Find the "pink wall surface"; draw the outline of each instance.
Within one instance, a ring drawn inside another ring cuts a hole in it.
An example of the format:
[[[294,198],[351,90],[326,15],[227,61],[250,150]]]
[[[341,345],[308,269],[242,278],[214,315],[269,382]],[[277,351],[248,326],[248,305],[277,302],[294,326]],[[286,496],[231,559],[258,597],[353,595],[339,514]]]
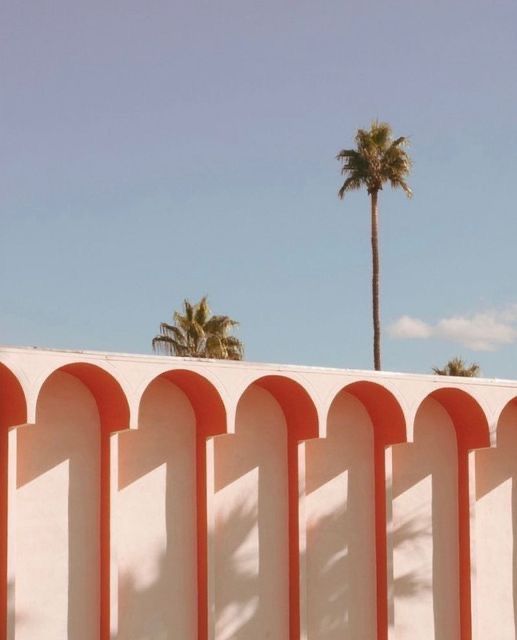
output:
[[[344,638],[376,638],[376,574],[375,541],[375,518],[373,425],[364,405],[348,393],[342,392],[336,399],[329,412],[327,438],[308,441],[305,449],[306,465],[307,581],[307,637],[312,640],[340,640]]]
[[[215,483],[214,572],[215,598],[215,640],[245,640],[256,637],[266,637],[272,640],[284,640],[289,634],[289,568],[287,443],[286,422],[280,406],[268,391],[252,386],[244,394],[237,407],[235,435],[220,436],[216,438],[214,452]]]
[[[517,639],[517,488],[517,382],[100,353],[68,352],[3,347],[0,352],[0,635],[8,640],[353,640],[512,640]]]
[[[117,582],[111,627],[113,636],[122,640],[138,640],[147,636],[154,638],[167,638],[173,629],[177,637],[195,637],[197,626],[196,541],[196,461],[195,416],[187,397],[179,388],[162,378],[150,384],[141,401],[138,430],[120,433],[118,437],[118,474],[113,479],[115,495],[111,505],[114,523],[112,538],[117,550],[116,560]]]
[[[81,382],[69,374],[57,372],[44,385],[40,395],[34,428],[17,429],[12,435],[17,439],[15,448],[16,482],[10,494],[14,531],[14,572],[11,580],[14,595],[9,616],[15,620],[9,634],[19,640],[36,639],[45,629],[46,637],[92,640],[97,637],[100,614],[98,591],[99,576],[100,430],[98,410],[93,396]]]
[[[393,576],[393,638],[411,638],[416,636],[424,640],[455,640],[460,637],[458,507],[457,451],[454,426],[445,409],[435,400],[428,397],[421,406],[415,418],[414,444],[393,446],[392,478]]]

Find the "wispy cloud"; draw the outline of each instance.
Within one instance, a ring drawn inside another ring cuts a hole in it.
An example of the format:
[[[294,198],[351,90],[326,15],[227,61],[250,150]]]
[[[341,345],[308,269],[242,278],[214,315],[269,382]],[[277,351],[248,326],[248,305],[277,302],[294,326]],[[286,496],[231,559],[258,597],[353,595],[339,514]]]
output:
[[[436,338],[448,340],[462,345],[474,351],[494,351],[502,346],[517,342],[517,304],[500,310],[493,310],[467,315],[457,315],[441,319],[434,323],[428,323],[420,319],[404,315],[394,322],[387,330],[392,337],[399,339],[425,339]]]

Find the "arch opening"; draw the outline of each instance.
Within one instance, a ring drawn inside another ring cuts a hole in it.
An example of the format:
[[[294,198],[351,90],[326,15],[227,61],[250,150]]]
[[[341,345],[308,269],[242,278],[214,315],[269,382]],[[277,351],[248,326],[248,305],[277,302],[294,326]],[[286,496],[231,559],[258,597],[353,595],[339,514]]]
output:
[[[376,599],[374,429],[371,418],[362,402],[345,388],[334,398],[328,413],[326,438],[307,442],[305,447],[306,461],[307,573],[307,615],[308,637],[336,640],[345,637],[377,638]]]
[[[56,581],[55,592],[60,595],[50,607],[47,602],[49,590],[45,585],[46,575],[41,575],[41,596],[38,600],[41,630],[47,625],[49,635],[67,634],[82,640],[100,636],[104,640],[109,637],[110,540],[110,433],[129,426],[129,404],[119,382],[107,370],[89,363],[78,362],[65,365],[51,372],[41,385],[36,399],[34,427],[20,430],[16,433],[15,458],[17,482],[12,495],[16,504],[17,540],[23,539],[30,548],[32,538],[42,545],[40,554],[23,553],[24,544],[16,544],[17,582],[16,611],[12,612],[14,620],[21,619],[18,609],[23,608],[24,576],[35,584],[35,566],[44,565],[39,558],[57,568],[45,570]],[[38,519],[39,532],[35,533],[31,518],[36,504],[48,507],[47,516]],[[27,601],[35,599],[27,583],[25,590]],[[58,541],[69,552],[65,558],[56,546]]]
[[[387,495],[391,489],[386,473],[386,457],[392,446],[406,441],[406,421],[400,402],[394,394],[381,384],[369,381],[360,380],[343,386],[335,395],[330,405],[327,424],[342,394],[346,394],[357,402],[366,414],[362,419],[364,441],[362,454],[367,464],[372,465],[373,455],[373,501],[375,564],[375,590],[376,596],[372,606],[376,608],[376,640],[388,640],[388,621],[390,604],[388,588],[388,543],[386,525],[392,516],[387,511]],[[368,417],[372,439],[370,453],[367,452],[366,437]],[[367,588],[371,598],[371,584]],[[365,533],[370,525],[365,522]],[[363,478],[363,483],[368,486],[366,478]],[[373,567],[369,567],[370,573]]]
[[[514,638],[517,630],[517,458],[515,454],[517,450],[517,397],[507,403],[501,412],[496,427],[496,438],[497,446],[475,451],[472,465],[474,485],[473,552],[474,567],[472,584],[475,612],[476,630],[480,638],[486,637],[494,628],[498,628],[498,636],[504,640]]]
[[[118,582],[113,586],[116,606],[116,637],[121,640],[143,637],[152,629],[155,636],[168,637],[172,628],[179,637],[189,638],[197,636],[196,461],[196,418],[190,401],[184,392],[165,377],[159,377],[149,384],[141,398],[139,409],[138,428],[118,434],[116,441],[116,461],[112,470],[113,500],[112,509],[117,525],[114,534],[116,551]]]
[[[4,364],[0,362],[0,427],[3,431],[10,427],[25,424],[27,420],[27,403],[22,386],[14,373]]]
[[[395,619],[411,633],[415,632],[416,620],[425,620],[430,639],[439,636],[448,639],[471,640],[471,573],[469,451],[489,444],[488,424],[484,413],[477,401],[464,390],[446,387],[434,390],[422,400],[416,412],[414,423],[414,438],[411,444],[393,449],[393,514],[395,531],[399,527],[413,544],[394,548]]]
[[[161,496],[159,501],[149,502],[145,507],[159,524],[157,538],[152,542],[157,548],[161,543],[166,551],[162,554],[161,569],[154,579],[154,590],[158,595],[163,606],[156,608],[149,599],[153,590],[152,583],[138,593],[130,582],[119,586],[122,591],[129,592],[150,620],[160,616],[159,624],[173,616],[175,629],[183,629],[185,637],[197,634],[199,640],[207,640],[209,611],[208,607],[209,567],[207,487],[211,481],[207,466],[207,448],[212,437],[227,432],[226,408],[219,392],[212,382],[199,373],[183,369],[175,369],[161,373],[149,382],[141,396],[139,410],[139,428],[131,433],[122,434],[118,439],[117,448],[119,456],[119,491],[139,502],[139,495],[150,481],[158,484],[157,495]],[[191,594],[187,606],[171,608],[169,589],[181,588]],[[142,550],[146,532],[135,539],[133,548],[126,553],[126,560],[133,563]],[[172,564],[181,556],[179,573],[172,572]],[[141,446],[145,441],[147,448],[146,460],[141,459]],[[129,601],[124,595],[125,601],[118,604],[127,610]],[[178,510],[184,515],[184,521],[179,523]],[[128,514],[126,505],[126,516],[134,519],[134,512]],[[119,619],[119,628],[128,624]],[[189,631],[193,624],[198,626],[194,632]],[[137,572],[146,569],[141,564]]]
[[[27,403],[23,389],[16,375],[4,364],[0,362],[0,629],[6,629],[8,617],[8,608],[14,601],[14,584],[13,577],[8,575],[8,446],[9,428],[27,423]]]
[[[303,544],[299,524],[299,493],[304,482],[304,470],[298,470],[299,443],[318,436],[318,418],[316,408],[307,390],[295,380],[279,375],[270,375],[254,380],[242,393],[237,405],[235,434],[214,441],[216,525],[215,534],[216,566],[219,573],[216,577],[215,601],[216,615],[215,625],[216,637],[246,637],[269,634],[272,639],[300,638],[300,551]],[[236,628],[232,628],[228,613],[236,605],[241,613]],[[232,567],[233,578],[223,571],[223,564]],[[225,532],[233,532],[225,540]],[[224,561],[233,557],[232,563]]]

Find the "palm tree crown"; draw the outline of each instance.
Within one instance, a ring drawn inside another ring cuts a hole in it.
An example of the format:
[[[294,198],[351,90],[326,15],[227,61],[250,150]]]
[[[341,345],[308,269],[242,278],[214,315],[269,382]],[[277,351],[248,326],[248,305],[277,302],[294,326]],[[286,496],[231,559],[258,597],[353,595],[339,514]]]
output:
[[[153,350],[168,355],[189,357],[242,360],[244,353],[243,343],[229,332],[240,324],[226,315],[212,315],[206,295],[197,303],[193,304],[185,298],[183,305],[183,313],[175,312],[173,316],[174,324],[160,323],[160,334],[155,337],[152,342]]]
[[[447,362],[447,363],[443,368],[433,367],[433,372],[439,375],[446,376],[477,377],[480,373],[480,367],[476,362],[468,366],[461,357],[455,357]]]
[[[345,176],[345,180],[338,192],[339,198],[343,198],[346,192],[365,187],[370,196],[371,204],[372,287],[373,345],[375,371],[381,369],[379,284],[380,278],[380,267],[378,233],[378,193],[388,181],[393,188],[402,188],[409,198],[413,194],[406,181],[411,167],[411,161],[405,149],[409,141],[404,137],[393,139],[391,126],[386,123],[374,121],[369,130],[359,129],[355,138],[357,149],[342,149],[337,155],[337,159],[342,163],[341,174]]]
[[[337,159],[342,162],[341,174],[347,177],[338,193],[340,198],[343,198],[346,192],[366,187],[368,194],[372,194],[382,190],[384,183],[389,182],[393,188],[402,188],[408,197],[412,197],[412,192],[406,181],[411,168],[411,161],[405,149],[409,140],[405,137],[393,138],[391,126],[387,123],[374,121],[369,130],[358,129],[355,139],[357,149],[343,149],[337,155]]]

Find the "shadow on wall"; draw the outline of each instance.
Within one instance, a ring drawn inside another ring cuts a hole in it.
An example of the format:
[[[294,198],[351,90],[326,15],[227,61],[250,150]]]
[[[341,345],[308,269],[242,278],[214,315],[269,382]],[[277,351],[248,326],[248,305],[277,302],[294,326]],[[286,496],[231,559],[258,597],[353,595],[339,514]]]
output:
[[[346,637],[375,640],[382,635],[377,632],[377,564],[376,560],[374,439],[372,420],[363,403],[345,390],[336,399],[329,414],[327,439],[306,442],[306,510],[308,527],[306,559],[307,581],[307,623],[309,640],[341,640]],[[417,546],[430,536],[429,527],[416,516],[398,523],[392,540],[398,549],[409,546]],[[430,588],[429,583],[414,569],[395,577],[394,588],[400,598],[410,598]]]
[[[475,556],[476,568],[475,583],[477,606],[477,617],[480,637],[487,637],[497,624],[498,638],[502,640],[514,640],[517,634],[517,461],[515,454],[517,447],[517,399],[508,404],[502,413],[497,426],[497,447],[476,451],[474,455],[475,465],[475,528]]]
[[[259,619],[258,587],[259,577],[253,565],[254,558],[242,553],[257,527],[257,508],[242,504],[218,519],[217,528],[217,538],[224,539],[225,543],[220,549],[218,564],[224,568],[224,574],[219,578],[232,585],[231,596],[227,590],[219,596],[216,640],[249,640],[253,638]],[[347,572],[348,561],[346,557],[336,557],[335,549],[329,547],[322,567],[321,580],[323,585],[332,582],[335,586],[333,590],[326,590],[328,605],[324,622],[325,627],[319,634],[311,634],[308,638],[326,640],[336,637],[336,629],[340,630],[340,638],[344,637],[342,633],[344,612],[340,604],[349,595],[350,583],[333,579]],[[165,552],[158,560],[156,580],[146,586],[138,586],[139,576],[128,572],[119,577],[119,591],[122,599],[133,606],[135,611],[150,611],[161,597],[170,580],[171,568]],[[121,619],[119,633],[114,637],[118,640],[176,640],[177,636],[173,629],[163,624],[163,619],[158,615],[153,618],[133,616]],[[400,597],[411,597],[430,587],[412,573],[399,577],[395,587]],[[411,522],[403,526],[395,533],[396,545],[416,544],[429,533]],[[317,525],[327,529],[337,528],[342,524],[343,512],[323,517]],[[373,636],[362,636],[370,640],[374,640]],[[336,542],[342,548],[342,542]]]
[[[255,437],[271,438],[270,445],[277,447],[277,439],[285,439],[284,425],[277,404],[265,390],[253,389],[248,397],[251,407],[259,400],[266,409],[253,418],[243,405],[237,436],[223,436],[215,440],[220,447],[219,454],[220,469],[216,490],[221,492],[214,531],[210,533],[209,547],[215,549],[216,575],[215,640],[250,640],[266,629],[267,618],[275,614],[263,606],[273,589],[285,591],[287,584],[287,542],[285,538],[286,472],[275,458],[267,457],[271,452],[266,445],[262,453],[256,450]],[[350,427],[341,444],[348,444],[349,454],[336,447],[336,434],[330,433],[327,448],[321,450],[320,461],[325,474],[308,489],[325,488],[333,492],[335,500],[330,495],[329,510],[312,521],[312,537],[309,543],[313,573],[312,590],[320,592],[320,605],[308,637],[312,640],[339,640],[358,627],[367,616],[370,620],[370,631],[359,636],[365,640],[375,640],[375,624],[371,622],[375,599],[375,548],[373,514],[370,497],[373,491],[373,452],[370,431],[355,423],[355,440]],[[171,598],[169,586],[174,566],[166,552],[157,559],[154,579],[143,586],[140,572],[123,571],[119,580],[119,593],[127,615],[120,617],[118,640],[174,640],[177,636],[161,615],[156,605],[165,592]],[[416,518],[410,518],[400,523],[393,538],[397,547],[417,546],[430,535],[429,529]],[[395,588],[400,598],[410,598],[431,587],[417,572],[410,571],[395,578]],[[282,621],[273,628],[269,637],[274,640],[286,640],[280,633]],[[242,455],[242,446],[255,453],[255,463],[252,456]],[[168,527],[166,544],[169,549],[173,529]],[[271,480],[270,465],[278,471],[275,479]],[[362,449],[367,458],[360,456],[355,459],[353,455]],[[359,603],[362,611],[352,612],[354,603]],[[139,615],[153,610],[154,618]],[[370,601],[360,600],[368,592]],[[347,484],[342,474],[348,469]],[[313,494],[320,503],[323,496]],[[144,473],[152,473],[152,464]],[[157,466],[164,457],[155,459]],[[271,484],[262,484],[265,477]],[[125,476],[125,487],[130,478]]]
[[[415,442],[394,446],[392,451],[393,475],[392,497],[393,547],[393,609],[390,617],[397,636],[404,640],[418,633],[421,640],[456,640],[460,635],[460,591],[458,517],[458,474],[456,432],[449,414],[436,400],[429,398],[422,403],[415,419]]]
[[[141,585],[141,576],[136,572],[127,571],[119,575],[119,593],[122,600],[134,608],[135,615],[122,616],[119,622],[119,631],[112,640],[178,640],[177,632],[173,624],[167,624],[160,612],[155,609],[156,602],[161,600],[169,585],[174,570],[165,551],[156,561],[156,572],[154,580],[145,586]],[[257,575],[247,570],[240,551],[256,525],[258,515],[254,509],[237,508],[218,521],[218,536],[226,538],[225,553],[219,560],[225,567],[225,577],[233,586],[233,594],[231,599],[220,601],[222,618],[231,618],[236,612],[251,611],[256,607]],[[236,640],[251,640],[250,630],[253,626],[253,614],[247,621],[231,630],[229,624],[224,632],[220,632],[217,639],[232,638]],[[154,617],[149,615],[139,616],[138,612],[148,612],[157,611]],[[171,602],[174,597],[170,595]]]
[[[238,406],[235,435],[216,438],[214,450],[215,462],[215,528],[213,532],[214,570],[215,640],[245,640],[256,637],[284,640],[289,636],[289,567],[287,441],[286,421],[278,403],[268,391],[252,385],[245,393]]]
[[[260,623],[260,575],[256,568],[256,558],[254,553],[246,553],[246,547],[257,532],[258,511],[255,504],[242,504],[218,518],[216,532],[211,535],[217,551],[217,564],[221,569],[221,574],[217,576],[218,581],[231,585],[231,589],[225,589],[216,594],[217,607],[216,630],[215,637],[219,640],[246,640],[255,637],[257,627]],[[224,540],[224,544],[217,543]]]
[[[417,554],[421,552],[423,544],[427,544],[432,535],[432,527],[430,523],[420,515],[408,516],[406,520],[400,523],[394,528],[392,536],[393,548],[395,553],[405,548],[411,548],[413,552]],[[432,589],[432,581],[428,575],[424,575],[416,569],[412,569],[402,573],[393,579],[393,594],[395,598],[409,599],[414,598],[425,592],[430,592]]]
[[[373,640],[377,637],[376,603],[374,443],[372,422],[363,404],[349,393],[341,392],[329,411],[327,439],[310,441],[305,444],[306,468],[306,512],[308,529],[306,550],[307,600],[307,631],[309,640],[339,640],[345,637],[358,637]]]
[[[14,635],[24,637],[42,633],[49,637],[73,637],[78,640],[92,640],[98,635],[99,619],[99,566],[100,424],[96,402],[87,388],[73,376],[57,371],[44,385],[39,402],[36,425],[25,427],[12,434],[17,440],[16,530],[16,598],[10,594],[9,625]]]
[[[15,629],[23,630],[24,625],[31,622],[30,616],[26,614],[24,610],[19,610],[14,613],[15,586],[13,581],[8,581],[7,586],[7,604],[8,610],[13,615],[9,615],[7,622],[7,640],[14,640],[15,636]]]
[[[128,561],[119,572],[119,596],[122,606],[116,640],[178,640],[178,618],[171,617],[171,610],[195,626],[196,605],[195,514],[195,419],[187,398],[165,380],[150,391],[139,431],[121,435],[132,445],[123,453],[119,488],[126,492]],[[288,575],[286,434],[285,422],[278,404],[264,389],[252,389],[239,417],[236,435],[216,438],[220,446],[216,490],[222,493],[209,545],[216,550],[216,640],[249,640],[267,628],[271,600],[287,603]],[[375,560],[373,440],[371,420],[359,400],[346,396],[329,426],[328,439],[307,443],[309,474],[306,491],[312,501],[307,553],[300,563],[310,567],[309,640],[340,640],[362,628],[361,640],[375,640]],[[443,408],[430,398],[419,416],[414,444],[394,446],[394,529],[392,536],[396,565],[392,584],[399,615],[415,633],[432,617],[421,638],[449,637],[438,632],[450,614],[441,610],[443,600],[457,589],[457,537],[456,447],[453,424]],[[79,622],[98,605],[92,601],[84,609],[84,577],[96,562],[95,527],[90,529],[98,507],[98,488],[90,461],[97,459],[99,426],[96,408],[88,391],[66,373],[59,373],[54,391],[44,398],[38,426],[20,430],[23,460],[18,481],[26,505],[20,504],[22,526],[28,526],[33,507],[53,509],[51,534],[66,535],[74,570],[60,586],[68,595],[68,625],[74,624],[74,639],[96,637],[96,627]],[[479,503],[503,486],[511,490],[487,505],[484,532],[493,537],[494,546],[486,549],[486,564],[508,573],[505,616],[511,613],[511,631],[497,640],[515,638],[516,582],[517,465],[514,454],[517,444],[517,407],[513,404],[500,420],[498,449],[477,452],[476,497]],[[40,624],[26,606],[31,566],[27,556],[21,584],[22,594],[10,622],[20,629]],[[61,565],[36,575],[38,592],[48,589],[48,579],[65,580]],[[494,507],[506,516],[503,539],[491,525]],[[71,414],[61,413],[67,404],[60,393],[80,404],[85,423],[77,421],[77,408]],[[283,618],[275,624],[270,640],[285,640],[285,605],[281,605]],[[69,493],[47,493],[65,478]],[[9,584],[10,611],[14,609],[13,584]],[[95,596],[96,576],[85,591]],[[152,548],[152,566],[142,574]],[[487,582],[487,603],[495,602]],[[411,637],[405,628],[397,638]],[[42,495],[54,497],[46,506]],[[513,565],[503,562],[513,553]],[[425,608],[421,617],[414,604]]]
[[[118,434],[119,467],[117,496],[112,508],[117,519],[116,538],[118,569],[118,630],[115,637],[121,640],[133,640],[147,638],[164,640],[195,637],[197,625],[196,563],[196,426],[194,413],[187,397],[180,389],[165,379],[157,379],[148,389],[142,399],[139,430]]]

